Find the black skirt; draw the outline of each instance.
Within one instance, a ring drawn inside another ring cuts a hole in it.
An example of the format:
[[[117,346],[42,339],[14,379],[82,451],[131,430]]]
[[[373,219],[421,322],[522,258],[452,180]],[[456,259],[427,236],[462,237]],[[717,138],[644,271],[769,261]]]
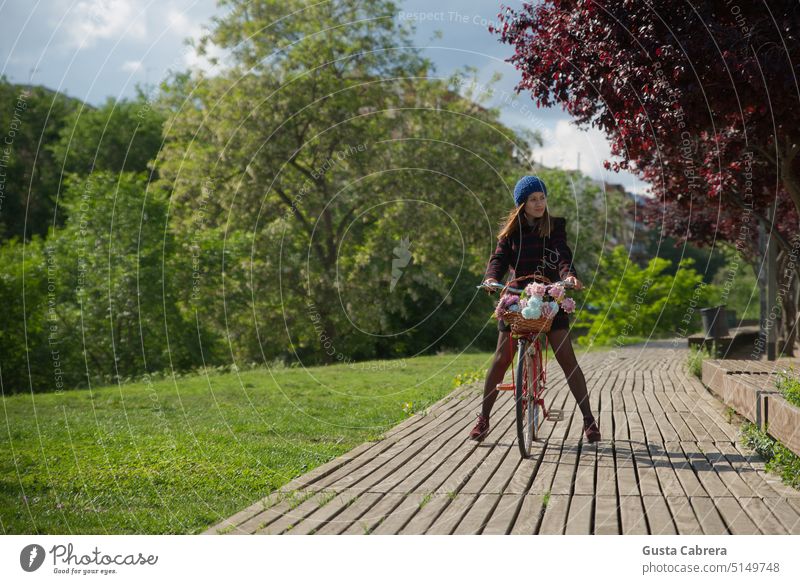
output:
[[[551,330],[569,329],[570,323],[569,314],[560,309],[552,321]],[[502,332],[507,332],[511,330],[511,327],[502,319],[497,319],[498,326],[498,330]]]

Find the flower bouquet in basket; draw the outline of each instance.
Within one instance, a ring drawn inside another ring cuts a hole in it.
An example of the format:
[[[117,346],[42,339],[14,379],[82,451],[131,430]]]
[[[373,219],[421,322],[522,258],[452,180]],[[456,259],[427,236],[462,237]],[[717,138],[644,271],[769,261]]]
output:
[[[521,294],[507,294],[500,298],[494,313],[496,318],[502,319],[511,325],[512,331],[516,333],[525,333],[548,332],[554,318],[560,309],[569,314],[575,311],[575,301],[571,298],[567,297],[565,288],[560,284],[547,284],[539,282],[532,282],[526,286]]]

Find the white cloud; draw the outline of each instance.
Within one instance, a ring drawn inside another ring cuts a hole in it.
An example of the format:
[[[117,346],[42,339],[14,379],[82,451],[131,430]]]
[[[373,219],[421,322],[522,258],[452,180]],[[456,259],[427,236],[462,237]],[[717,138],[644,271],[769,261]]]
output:
[[[73,45],[85,47],[93,45],[96,40],[116,38],[123,36],[133,39],[146,39],[147,31],[145,13],[140,11],[135,0],[82,0],[77,3],[69,13],[64,25]]]
[[[123,71],[130,72],[135,72],[141,69],[143,64],[142,61],[132,60],[131,61],[127,61],[123,63],[122,67],[121,67]]]
[[[227,54],[225,50],[218,46],[211,43],[206,47],[206,55],[202,56],[197,53],[193,48],[184,53],[184,63],[190,68],[195,68],[203,70],[206,74],[214,74],[219,72],[220,68],[224,67],[224,61]],[[209,61],[213,58],[218,59],[220,64],[214,65]]]
[[[611,155],[609,143],[604,133],[596,128],[580,129],[569,120],[558,120],[553,128],[548,128],[542,131],[545,146],[535,149],[534,161],[547,166],[573,170],[578,168],[578,155],[580,155],[580,171],[591,178],[612,183],[622,184],[627,191],[638,193],[642,193],[647,185],[628,172],[622,171],[618,173],[606,170],[603,166],[603,160],[618,161],[622,159]]]
[[[172,6],[167,12],[166,17],[167,24],[170,30],[170,34],[184,38],[188,37],[199,38],[202,33],[202,28],[200,24],[189,19],[185,13]]]

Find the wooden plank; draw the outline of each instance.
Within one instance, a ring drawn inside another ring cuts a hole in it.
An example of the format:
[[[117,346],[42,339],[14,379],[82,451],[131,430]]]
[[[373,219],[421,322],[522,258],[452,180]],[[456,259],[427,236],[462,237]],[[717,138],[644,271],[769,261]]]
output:
[[[376,494],[380,497],[377,503],[364,514],[355,521],[346,529],[341,533],[349,535],[363,535],[373,533],[376,527],[381,523],[391,514],[402,506],[405,496],[401,494],[393,493],[388,494]]]
[[[457,527],[461,520],[478,499],[478,495],[466,494],[458,494],[436,519],[427,532],[428,534],[441,535],[451,534]]]
[[[662,493],[668,497],[685,497],[686,494],[668,453],[664,444],[648,443],[648,450]]]
[[[292,535],[306,535],[314,533],[320,528],[331,522],[335,521],[337,516],[351,505],[357,500],[358,495],[349,492],[345,493],[332,494],[333,498],[328,501],[326,497],[318,501],[320,506],[312,513],[286,529],[285,533]]]
[[[730,464],[724,454],[720,452],[715,442],[698,442],[697,447],[704,455],[709,463],[720,478],[720,481],[725,485],[732,495],[739,498],[757,496],[757,493],[741,477]]]
[[[638,443],[629,443],[628,446],[631,450],[638,478],[638,482],[639,490],[643,497],[645,495],[662,496],[662,491],[658,479],[654,463],[650,456],[649,450],[646,444]]]
[[[694,413],[698,419],[709,431],[712,440],[716,442],[728,442],[736,440],[737,428],[718,415],[707,411],[703,408],[699,408]]]
[[[757,527],[749,517],[742,507],[739,501],[734,497],[715,497],[711,499],[719,512],[728,528],[733,535],[751,535],[761,533]]]
[[[664,442],[677,442],[679,438],[678,434],[668,419],[664,410],[660,399],[656,399],[650,403],[652,415]],[[653,395],[663,395],[667,390],[664,384],[664,376],[658,371],[658,375],[654,375],[654,381],[656,390]]]
[[[618,501],[616,496],[602,495],[597,495],[595,499],[594,535],[616,535],[621,534],[618,513]]]
[[[508,447],[508,451],[495,472],[490,478],[484,487],[483,492],[500,494],[505,492],[506,487],[511,481],[520,465],[523,460],[517,444],[515,443]],[[532,452],[533,457],[537,456],[536,452]],[[500,445],[496,448],[503,448]]]
[[[356,467],[351,465],[347,470],[339,470],[346,465],[350,463],[356,464],[368,461],[377,454],[382,453],[393,444],[402,439],[411,436],[427,425],[429,421],[446,412],[455,413],[458,402],[452,398],[464,395],[466,387],[462,386],[430,407],[430,412],[426,417],[419,413],[406,420],[385,434],[385,439],[377,442],[365,442],[352,450],[322,465],[282,486],[281,491],[288,492],[306,488],[323,478],[329,477],[337,469],[342,475]],[[480,398],[473,397],[472,402],[477,403]]]
[[[405,489],[412,488],[417,491],[424,492],[436,492],[444,494],[461,490],[483,460],[496,445],[487,437],[481,444],[468,439],[462,444],[456,454],[451,456],[440,464],[433,472],[424,477],[425,472],[413,473],[409,480],[401,483],[399,488]],[[499,428],[499,435],[506,433],[512,422],[510,415],[513,405],[513,400],[509,399],[504,403],[495,405],[500,415],[495,425]],[[425,478],[419,483],[420,477]]]
[[[747,482],[751,489],[762,497],[777,498],[781,496],[762,476],[757,469],[750,462],[750,458],[760,460],[760,456],[754,452],[746,454],[741,452],[734,444],[726,442],[715,443],[716,449],[724,455],[728,463],[734,470],[741,480]]]
[[[320,497],[324,495],[324,491],[316,492],[296,507],[281,514],[274,519],[260,523],[254,523],[251,527],[250,533],[272,535],[277,535],[282,533],[313,513],[320,507]]]
[[[374,472],[372,476],[365,478],[360,486],[375,492],[396,492],[407,493],[415,489],[417,485],[432,473],[458,450],[477,448],[478,443],[469,439],[468,432],[473,420],[462,419],[460,423],[453,424],[426,444],[419,444],[411,452],[412,456],[408,457],[399,456],[394,464],[385,465]]]
[[[479,535],[483,530],[500,498],[500,494],[488,493],[484,493],[479,496],[468,510],[454,531],[455,534],[464,534]]]
[[[634,495],[624,496],[620,492],[620,509],[622,521],[622,531],[623,535],[644,535],[648,534],[647,526],[642,499],[638,494]]]
[[[396,469],[410,462],[432,442],[442,436],[451,436],[458,432],[467,430],[463,413],[456,411],[441,416],[429,423],[428,430],[409,442],[401,441],[396,443],[359,467],[346,472],[337,472],[314,484],[328,488],[334,488],[340,490],[345,488],[386,492],[386,489],[374,488],[384,479],[392,475]],[[420,458],[418,464],[424,461]]]
[[[645,511],[649,526],[649,533],[653,535],[678,535],[677,528],[674,521],[666,499],[660,495],[653,495],[643,494],[642,497]]]
[[[767,398],[768,415],[767,416],[767,432],[793,452],[800,455],[800,420],[800,408],[792,404],[781,395],[777,394],[769,394]]]
[[[460,492],[467,494],[482,494],[487,483],[496,472],[506,456],[510,456],[519,457],[519,450],[517,446],[513,445],[514,451],[512,451],[512,444],[501,446],[496,446],[491,449],[488,454],[474,470],[469,479]]]
[[[684,369],[685,353],[658,347],[629,347],[613,352],[582,355],[579,362],[586,375],[590,401],[605,438],[591,446],[583,440],[581,416],[561,370],[553,367],[547,397],[553,410],[564,413],[560,421],[547,421],[531,460],[522,460],[517,449],[513,401],[507,393],[496,404],[491,435],[481,444],[466,439],[474,420],[469,411],[481,402],[480,383],[470,389],[462,386],[428,410],[428,416],[417,415],[393,427],[380,442],[367,442],[291,481],[274,493],[208,529],[205,533],[277,533],[300,534],[426,533],[711,534],[798,534],[800,530],[800,493],[765,471],[764,460],[737,442],[739,430],[725,419],[725,405]]]
[[[402,529],[399,534],[419,535],[424,534],[439,514],[450,504],[451,500],[450,496],[439,494],[427,496],[422,500],[423,504]]]
[[[800,492],[787,485],[783,484],[781,478],[776,475],[767,472],[765,466],[766,464],[760,455],[736,442],[731,445],[738,450],[742,456],[744,456],[752,467],[757,475],[762,478],[765,483],[767,483],[778,496],[797,499],[800,498]]]
[[[703,531],[692,507],[689,498],[682,496],[667,496],[666,500],[679,535],[702,535]]]
[[[721,518],[719,510],[716,508],[712,499],[706,496],[690,496],[689,500],[702,530],[705,535],[719,535],[731,533]]]
[[[568,509],[569,495],[554,494],[549,497],[548,503],[545,507],[543,520],[538,534],[543,535],[551,535],[553,534],[560,535],[564,533]]]
[[[689,442],[694,441],[695,435],[689,427],[684,419],[683,413],[675,412],[666,412],[663,414],[675,430],[678,436],[679,441],[685,441]]]
[[[511,535],[528,534],[526,535],[535,534],[540,521],[543,508],[543,494],[531,493],[523,497],[523,502],[517,517],[511,531]]]
[[[307,498],[313,496],[316,490],[312,488],[305,491],[300,491],[293,493],[291,497],[285,493],[277,493],[277,495],[282,497],[279,503],[268,508],[254,516],[239,524],[235,533],[244,533],[251,534],[271,523],[288,514],[296,515],[295,509],[303,504]],[[303,507],[304,513],[299,517],[301,518],[312,511],[316,508],[316,503],[312,502]]]
[[[449,394],[426,409],[427,413],[423,412],[418,412],[384,433],[384,439],[391,438],[395,438],[404,433],[407,433],[412,426],[419,424],[424,424],[429,420],[437,417],[447,410],[454,409],[463,409],[463,399],[473,403],[477,395],[482,397],[482,391],[483,381],[474,383],[462,385],[455,389]]]
[[[800,534],[800,513],[793,507],[789,503],[786,498],[775,497],[771,498],[764,498],[763,501],[766,506],[773,511],[774,514],[786,529],[787,534],[797,535]]]
[[[564,443],[559,441],[548,445],[547,449],[542,457],[542,461],[534,477],[529,490],[530,494],[536,494],[540,495],[550,491],[553,479],[558,468],[561,456],[561,449]]]
[[[238,526],[255,516],[273,507],[281,501],[278,491],[271,493],[261,500],[228,518],[214,525],[202,533],[203,535],[218,534],[241,534],[250,532],[240,530]]]
[[[426,433],[417,433],[417,438],[410,437],[396,441],[382,441],[380,450],[372,451],[368,457],[363,453],[352,460],[352,464],[346,465],[314,482],[313,485],[319,488],[331,488],[342,489],[354,486],[365,477],[373,473],[378,469],[392,461],[396,461],[398,455],[402,455],[409,448],[423,440],[429,440],[437,435],[442,428],[446,428],[462,418],[456,410],[445,413],[435,420],[428,422]]]
[[[528,491],[545,453],[548,448],[553,449],[553,443],[545,442],[544,444],[537,446],[536,450],[532,452],[531,457],[527,459],[519,459],[517,468],[513,473],[509,482],[504,488],[503,492],[506,494],[523,495]],[[514,459],[511,457],[507,457],[507,462]]]
[[[740,504],[761,533],[769,535],[784,535],[788,533],[785,527],[775,516],[767,505],[760,499],[756,497],[743,497],[738,499]]]
[[[418,512],[423,501],[426,496],[421,493],[411,493],[407,497],[403,498],[399,505],[388,513],[380,523],[375,528],[371,530],[372,534],[380,535],[395,534],[399,533],[410,518]]]
[[[595,493],[595,475],[597,471],[598,447],[597,443],[591,444],[587,443],[583,443],[578,457],[573,494],[578,496],[583,495],[593,496]]]
[[[483,535],[500,535],[510,533],[517,515],[525,499],[525,495],[513,494],[502,494],[495,508],[485,526],[482,532]]]
[[[614,456],[614,448],[611,442],[601,442],[597,449],[597,474],[595,491],[597,496],[608,496],[613,497],[616,502],[617,490],[617,477]]]
[[[591,528],[593,513],[594,496],[590,495],[574,494],[570,501],[566,525],[565,534],[570,535],[588,535],[592,533]]]
[[[565,442],[562,447],[560,459],[556,462],[555,475],[550,490],[553,495],[568,495],[571,493],[577,467],[578,453],[578,445],[570,442]]]
[[[381,499],[382,495],[378,493],[362,493],[353,504],[348,506],[332,521],[318,528],[315,533],[321,535],[342,533],[346,530],[363,516]]]
[[[703,490],[711,497],[723,497],[730,496],[731,494],[703,453],[696,442],[690,441],[682,441],[680,444],[684,452],[684,455],[696,474],[698,479],[703,486]]]
[[[616,445],[616,467],[618,491],[620,498],[640,495],[635,472],[632,452],[628,443],[623,441],[618,441]]]

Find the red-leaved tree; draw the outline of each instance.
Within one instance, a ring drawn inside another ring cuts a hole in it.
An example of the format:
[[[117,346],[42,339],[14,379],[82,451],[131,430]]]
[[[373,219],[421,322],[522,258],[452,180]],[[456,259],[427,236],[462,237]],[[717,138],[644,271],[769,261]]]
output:
[[[515,48],[510,60],[522,73],[516,91],[529,90],[539,107],[559,104],[581,125],[592,125],[604,131],[621,163],[605,162],[606,168],[627,169],[649,184],[652,197],[645,208],[645,221],[682,241],[708,246],[719,239],[732,243],[751,262],[758,260],[758,223],[770,228],[768,208],[775,205],[774,235],[778,244],[778,283],[781,294],[784,350],[792,354],[798,310],[799,273],[800,153],[800,43],[800,4],[795,0],[743,3],[720,0],[707,2],[620,0],[547,0],[518,10],[503,7],[498,26],[489,29]]]

